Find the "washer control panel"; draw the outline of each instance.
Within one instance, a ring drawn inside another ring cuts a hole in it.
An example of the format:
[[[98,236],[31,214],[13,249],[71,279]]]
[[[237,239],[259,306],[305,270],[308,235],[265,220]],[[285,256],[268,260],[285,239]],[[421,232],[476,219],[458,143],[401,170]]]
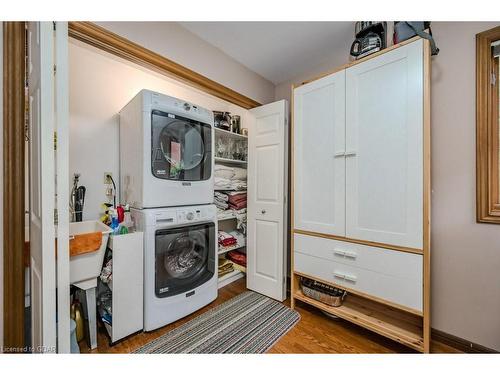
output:
[[[195,207],[190,207],[182,208],[177,210],[177,223],[179,224],[200,221],[204,221],[209,219],[213,217],[214,213],[213,206],[209,206],[205,207],[201,206],[197,206]]]

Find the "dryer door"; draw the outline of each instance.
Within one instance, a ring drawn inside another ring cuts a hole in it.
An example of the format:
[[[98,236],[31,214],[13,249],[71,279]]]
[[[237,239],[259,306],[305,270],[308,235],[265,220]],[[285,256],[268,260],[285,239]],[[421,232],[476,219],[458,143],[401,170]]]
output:
[[[189,226],[157,230],[155,236],[155,293],[157,297],[162,298],[187,292],[201,285],[211,279],[215,275],[216,254],[215,223],[205,223]]]
[[[151,116],[152,125],[151,130],[152,134],[151,159],[152,174],[157,178],[164,179],[182,181],[200,181],[207,180],[211,177],[212,130],[210,125],[169,113],[153,110]]]

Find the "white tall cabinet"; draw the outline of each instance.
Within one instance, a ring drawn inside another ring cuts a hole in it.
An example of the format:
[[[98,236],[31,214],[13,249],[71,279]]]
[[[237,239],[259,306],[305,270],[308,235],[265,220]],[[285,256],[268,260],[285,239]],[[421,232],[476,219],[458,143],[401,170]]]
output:
[[[430,181],[429,164],[429,50],[427,41],[416,38],[340,68],[333,73],[293,88],[293,165],[292,240],[293,248],[292,285],[292,307],[298,299],[424,352],[429,351],[429,268],[430,250],[429,245]],[[340,287],[348,291],[348,296],[343,306],[334,309],[302,294],[300,282],[304,277]]]

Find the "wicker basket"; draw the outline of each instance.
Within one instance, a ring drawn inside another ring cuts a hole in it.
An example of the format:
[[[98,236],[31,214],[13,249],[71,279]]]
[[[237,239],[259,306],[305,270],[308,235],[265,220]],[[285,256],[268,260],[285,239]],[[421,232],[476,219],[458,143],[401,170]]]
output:
[[[308,297],[326,304],[330,306],[337,307],[341,306],[347,294],[348,293],[344,290],[330,286],[329,285],[305,278],[301,278],[302,293]]]

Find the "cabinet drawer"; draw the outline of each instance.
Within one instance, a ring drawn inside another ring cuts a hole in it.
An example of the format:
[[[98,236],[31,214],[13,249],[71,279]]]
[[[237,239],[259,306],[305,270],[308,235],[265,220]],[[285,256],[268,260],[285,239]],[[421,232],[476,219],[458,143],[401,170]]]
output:
[[[296,251],[294,254],[294,270],[298,272],[330,282],[392,302],[420,311],[422,311],[422,277],[415,279],[394,276],[375,272],[370,270],[359,268],[301,253]]]
[[[330,239],[298,234],[294,234],[294,251],[343,264],[369,270],[388,275],[422,281],[423,263],[422,255],[363,245]]]

